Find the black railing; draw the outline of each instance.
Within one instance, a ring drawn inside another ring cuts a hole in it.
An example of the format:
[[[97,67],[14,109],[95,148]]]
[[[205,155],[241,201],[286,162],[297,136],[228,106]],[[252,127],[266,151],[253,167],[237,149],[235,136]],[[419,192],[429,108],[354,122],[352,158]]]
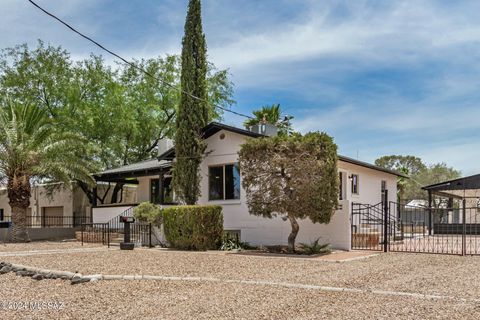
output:
[[[87,223],[91,223],[90,217],[66,216],[37,216],[27,215],[25,222],[27,228],[70,228],[79,227],[83,224]],[[2,222],[12,222],[12,215],[4,215]]]
[[[108,223],[83,223],[81,226],[81,240],[82,247],[84,243],[101,243],[110,247],[110,240],[111,234],[109,230]]]

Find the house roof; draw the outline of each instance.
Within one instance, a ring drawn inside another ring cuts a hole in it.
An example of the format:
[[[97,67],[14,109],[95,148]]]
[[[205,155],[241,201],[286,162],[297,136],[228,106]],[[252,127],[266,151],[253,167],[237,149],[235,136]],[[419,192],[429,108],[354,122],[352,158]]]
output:
[[[338,155],[338,159],[345,162],[357,165],[379,171],[387,173],[406,178],[410,178],[408,176],[400,172],[381,167],[376,165],[361,161],[355,159],[340,155]]]
[[[94,178],[98,181],[113,181],[121,179],[131,178],[141,176],[160,174],[161,171],[171,166],[170,162],[157,159],[157,158],[147,160],[127,165],[111,169],[106,170],[102,172],[94,174]]]
[[[171,166],[171,162],[175,157],[175,148],[170,148],[155,159],[151,159],[144,161],[117,168],[104,171],[95,175],[96,179],[109,178],[117,175],[122,176],[138,174],[135,176],[152,174],[152,172],[157,173],[163,169]],[[222,130],[228,131],[254,138],[264,137],[266,136],[243,129],[216,122],[212,122],[203,128],[203,138],[205,139]],[[340,155],[338,157],[340,161],[342,161],[374,170],[380,171],[394,175],[409,178],[405,174],[368,163],[344,156]]]
[[[205,139],[211,136],[221,130],[225,130],[252,137],[265,137],[265,135],[260,134],[256,133],[246,130],[238,128],[215,122],[213,122],[204,128],[204,137]],[[344,156],[338,155],[339,160],[356,165],[375,170],[391,174],[402,177],[409,178],[408,176],[404,174],[397,171],[388,169],[365,162]],[[159,155],[158,160],[173,160],[175,157],[175,152],[174,148],[172,148]]]
[[[475,175],[469,176],[450,180],[426,186],[421,188],[433,193],[445,196],[451,196],[457,198],[476,198],[480,196],[480,173]]]

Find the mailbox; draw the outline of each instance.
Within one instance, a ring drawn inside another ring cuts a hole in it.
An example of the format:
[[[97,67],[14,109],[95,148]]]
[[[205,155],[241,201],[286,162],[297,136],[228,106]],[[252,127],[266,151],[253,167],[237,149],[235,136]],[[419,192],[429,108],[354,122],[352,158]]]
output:
[[[120,216],[120,222],[123,223],[133,223],[135,222],[135,218],[134,217],[126,216]]]
[[[134,243],[131,242],[131,236],[130,232],[131,232],[130,224],[134,223],[135,221],[134,217],[128,216],[121,216],[119,217],[120,223],[124,223],[124,241],[120,243],[120,249],[123,250],[133,250],[134,248]]]

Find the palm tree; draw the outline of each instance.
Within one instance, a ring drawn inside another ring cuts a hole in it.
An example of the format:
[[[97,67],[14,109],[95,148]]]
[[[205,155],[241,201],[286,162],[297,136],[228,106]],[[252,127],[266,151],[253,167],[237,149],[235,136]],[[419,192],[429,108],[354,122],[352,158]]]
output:
[[[26,225],[26,212],[30,204],[31,188],[31,181],[57,181],[64,182],[67,186],[71,186],[70,182],[74,179],[91,183],[93,182],[88,169],[88,162],[78,157],[84,148],[83,142],[77,135],[68,133],[61,133],[44,110],[34,105],[22,104],[5,98],[0,106],[0,181],[6,183],[9,201],[12,211],[12,229],[11,238],[12,242],[29,241]]]
[[[280,104],[273,104],[270,106],[265,106],[261,107],[261,109],[253,111],[254,118],[249,119],[244,122],[244,126],[248,128],[249,127],[262,123],[268,123],[277,126],[279,130],[279,134],[289,134],[293,132],[293,130],[290,121],[294,117],[290,116],[286,116],[282,119]]]

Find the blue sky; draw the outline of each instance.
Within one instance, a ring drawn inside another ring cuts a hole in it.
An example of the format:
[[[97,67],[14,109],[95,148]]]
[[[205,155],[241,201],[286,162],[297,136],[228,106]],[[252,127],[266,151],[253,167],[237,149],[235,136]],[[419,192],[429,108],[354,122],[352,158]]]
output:
[[[203,20],[208,46],[209,60],[221,68],[229,68],[235,87],[235,110],[248,113],[264,104],[280,103],[286,114],[294,115],[294,126],[302,132],[314,130],[326,131],[335,138],[341,154],[371,162],[380,156],[390,154],[410,154],[420,156],[428,163],[442,162],[461,170],[464,175],[480,172],[480,64],[480,25],[478,21],[479,1],[413,1],[243,0],[203,0]],[[187,0],[139,1],[73,0],[67,1],[37,0],[39,4],[63,18],[126,58],[150,57],[180,52]],[[61,45],[71,53],[73,58],[81,58],[100,51],[30,5],[27,1],[3,0],[0,4],[1,19],[0,24],[0,49],[25,42],[34,46],[38,38],[55,45]],[[226,114],[224,122],[239,126],[244,119]]]

